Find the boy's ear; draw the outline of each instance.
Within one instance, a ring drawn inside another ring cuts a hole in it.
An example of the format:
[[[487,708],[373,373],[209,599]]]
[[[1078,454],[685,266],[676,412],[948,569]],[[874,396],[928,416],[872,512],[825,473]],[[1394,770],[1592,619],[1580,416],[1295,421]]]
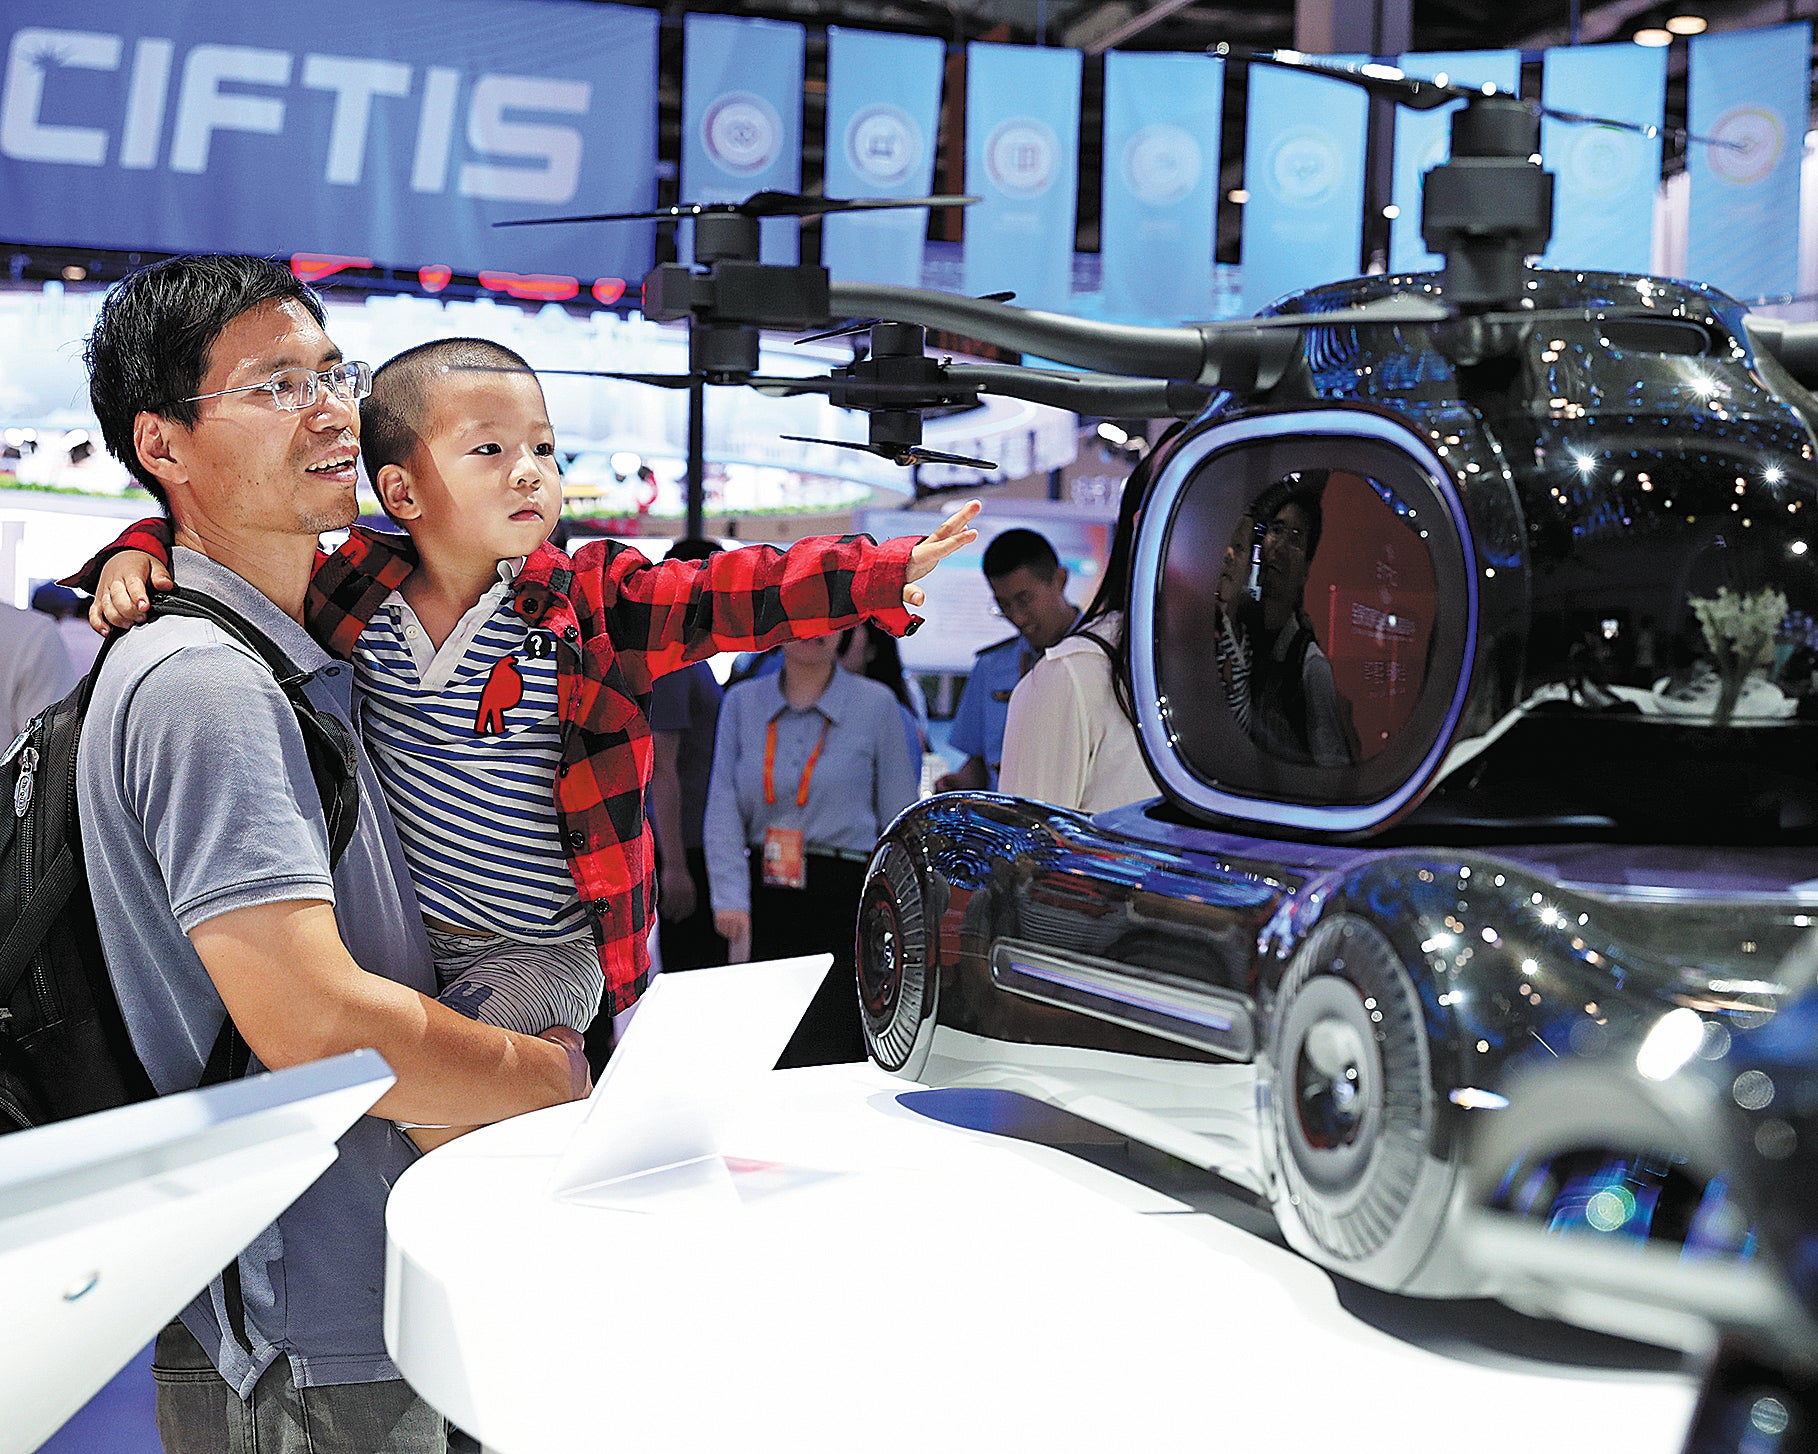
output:
[[[414,483],[406,467],[393,463],[382,466],[373,482],[375,492],[389,515],[401,521],[419,518],[422,512],[414,492]]]
[[[177,455],[176,427],[165,417],[150,411],[142,411],[135,416],[132,436],[136,454],[141,464],[164,486],[187,483],[189,476],[188,468]]]

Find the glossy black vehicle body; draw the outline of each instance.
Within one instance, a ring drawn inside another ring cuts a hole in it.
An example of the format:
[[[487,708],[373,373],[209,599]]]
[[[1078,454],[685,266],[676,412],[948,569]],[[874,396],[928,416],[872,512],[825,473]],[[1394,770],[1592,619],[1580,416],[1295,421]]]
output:
[[[1812,845],[1818,826],[1818,583],[1805,533],[1818,506],[1811,397],[1753,339],[1741,308],[1712,291],[1640,277],[1533,273],[1531,316],[1305,329],[1303,361],[1260,406],[1222,395],[1153,458],[1126,611],[1137,735],[1167,799],[1094,818],[988,794],[947,795],[913,807],[891,827],[873,859],[859,920],[859,987],[873,1057],[927,1084],[999,1085],[1055,1103],[1212,1169],[1268,1198],[1290,1242],[1348,1277],[1428,1295],[1499,1291],[1498,1276],[1467,1256],[1458,1235],[1472,1120],[1502,1115],[1508,1090],[1532,1064],[1633,1056],[1670,1012],[1741,1030],[1771,1018],[1786,989],[1778,967],[1818,912]],[[1214,660],[1217,612],[1256,611],[1272,535],[1307,531],[1280,512],[1313,487],[1329,520],[1348,489],[1347,563],[1296,612],[1317,624],[1344,721],[1338,749],[1269,738]],[[1404,278],[1360,280],[1296,297],[1282,311],[1319,313],[1438,285]],[[1219,555],[1252,562],[1248,604],[1213,582]]]
[[[1534,271],[1528,296],[1543,321],[1524,327],[1463,321],[1388,329],[1315,329],[1306,340],[1303,388],[1313,399],[1387,409],[1431,440],[1452,473],[1468,518],[1480,589],[1478,650],[1456,746],[1482,746],[1482,763],[1434,785],[1462,816],[1525,816],[1590,814],[1614,820],[1627,838],[1688,843],[1808,839],[1818,821],[1818,719],[1810,699],[1811,622],[1818,611],[1818,553],[1808,549],[1818,495],[1813,396],[1753,337],[1742,305],[1713,290],[1646,277]],[[1726,587],[1740,593],[1772,586],[1784,594],[1801,678],[1777,705],[1784,719],[1719,725],[1681,705],[1670,722],[1632,709],[1659,677],[1689,674],[1709,651],[1688,601]],[[1420,278],[1354,280],[1289,299],[1279,311],[1320,313],[1422,285]],[[1652,665],[1636,660],[1652,638]]]
[[[1497,1290],[1451,1239],[1468,1118],[1495,1114],[1504,1080],[1527,1063],[1637,1043],[1666,1009],[1687,1004],[1714,1018],[1756,1014],[1775,997],[1761,979],[1808,923],[1785,856],[1770,852],[1696,856],[1685,850],[1524,845],[1464,848],[1289,845],[1169,823],[1158,803],[1092,818],[997,796],[946,795],[909,810],[881,845],[861,921],[860,988],[874,1056],[889,1069],[933,1085],[994,1085],[1063,1106],[1269,1196],[1291,1242],[1357,1280],[1404,1291],[1446,1295]],[[1377,1045],[1347,1095],[1342,1064],[1322,1083],[1292,1008],[1336,963]],[[1724,979],[1757,986],[1749,996],[1724,991]]]

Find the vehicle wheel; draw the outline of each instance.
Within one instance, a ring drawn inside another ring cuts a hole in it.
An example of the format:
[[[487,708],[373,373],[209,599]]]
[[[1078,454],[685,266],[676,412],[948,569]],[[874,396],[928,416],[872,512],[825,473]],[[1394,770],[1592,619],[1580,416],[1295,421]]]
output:
[[[1421,1286],[1423,1266],[1446,1219],[1456,1167],[1432,1154],[1437,1109],[1425,1027],[1412,984],[1392,943],[1368,921],[1341,914],[1319,925],[1297,955],[1280,985],[1272,1032],[1270,1117],[1276,1166],[1275,1211],[1284,1233],[1298,1249],[1347,1276],[1376,1286],[1403,1291],[1440,1291]]]
[[[861,896],[857,926],[857,969],[861,1016],[869,1054],[883,1068],[915,1077],[926,1055],[928,1037],[921,1032],[932,1016],[934,985],[930,974],[928,928],[923,889],[908,850],[891,840],[875,856]]]

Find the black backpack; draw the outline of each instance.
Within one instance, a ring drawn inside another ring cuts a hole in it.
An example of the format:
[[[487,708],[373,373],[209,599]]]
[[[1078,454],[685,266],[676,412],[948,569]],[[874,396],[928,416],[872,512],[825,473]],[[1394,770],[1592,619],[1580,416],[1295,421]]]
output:
[[[0,758],[0,1023],[0,1134],[149,1098],[156,1094],[132,1046],[105,964],[84,868],[77,809],[77,746],[93,688],[114,638],[109,638],[86,679],[65,698],[37,715]],[[329,832],[331,862],[339,862],[358,817],[357,748],[342,721],[311,706],[302,689],[308,679],[263,632],[214,599],[180,588],[155,598],[153,614],[195,616],[212,622],[261,656],[287,695],[303,734]],[[251,1056],[229,1020],[224,1021],[200,1085],[214,1084],[243,1074]]]

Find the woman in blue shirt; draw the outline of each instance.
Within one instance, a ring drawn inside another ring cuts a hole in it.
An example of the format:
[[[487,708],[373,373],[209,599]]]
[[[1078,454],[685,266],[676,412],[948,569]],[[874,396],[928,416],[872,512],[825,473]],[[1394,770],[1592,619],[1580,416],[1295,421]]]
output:
[[[782,671],[743,682],[727,690],[719,717],[704,836],[715,929],[733,945],[734,957],[767,960],[821,952],[834,954],[834,967],[779,1064],[785,1067],[863,1059],[864,1049],[858,1018],[853,952],[856,912],[866,861],[882,829],[917,796],[916,766],[911,764],[898,703],[886,687],[838,668],[837,635],[786,644]]]

